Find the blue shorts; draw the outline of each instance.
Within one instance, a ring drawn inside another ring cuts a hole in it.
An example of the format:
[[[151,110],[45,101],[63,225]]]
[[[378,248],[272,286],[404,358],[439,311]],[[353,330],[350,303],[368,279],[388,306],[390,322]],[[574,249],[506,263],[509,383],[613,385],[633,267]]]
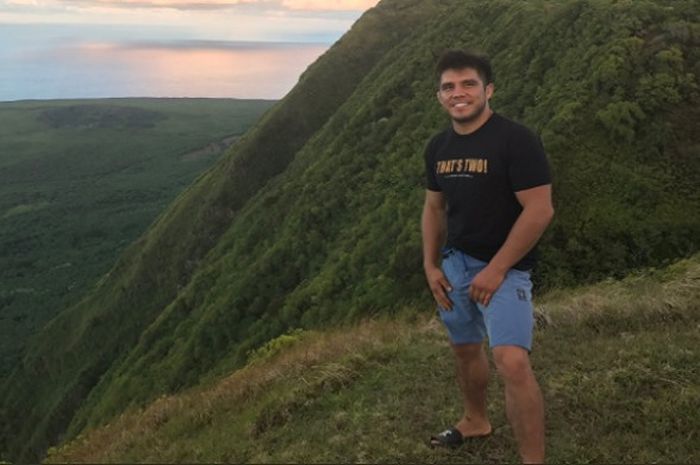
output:
[[[457,344],[480,343],[488,336],[490,347],[506,345],[516,345],[531,351],[534,324],[530,272],[513,269],[509,270],[502,284],[494,294],[486,307],[469,299],[469,286],[472,280],[488,263],[474,258],[454,248],[446,248],[443,253],[442,269],[452,288],[448,295],[453,305],[452,310],[445,310],[438,307],[439,314],[448,331],[452,343]]]

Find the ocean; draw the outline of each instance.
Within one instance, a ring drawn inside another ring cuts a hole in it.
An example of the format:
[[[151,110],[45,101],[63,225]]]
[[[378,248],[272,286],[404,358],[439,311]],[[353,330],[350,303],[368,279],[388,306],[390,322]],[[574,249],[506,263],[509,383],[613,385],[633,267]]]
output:
[[[0,102],[30,99],[108,98],[121,97],[191,97],[280,99],[293,87],[304,70],[329,48],[329,44],[303,43],[238,42],[149,37],[130,39],[118,34],[101,34],[99,39],[51,31],[45,28],[0,25]]]

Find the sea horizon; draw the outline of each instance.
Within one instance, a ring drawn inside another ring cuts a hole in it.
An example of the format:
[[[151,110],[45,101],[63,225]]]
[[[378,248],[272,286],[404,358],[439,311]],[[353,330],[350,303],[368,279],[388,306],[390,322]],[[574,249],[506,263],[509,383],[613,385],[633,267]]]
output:
[[[36,34],[37,28],[0,27],[0,59],[4,65],[0,68],[0,102],[12,102],[28,100],[57,100],[123,98],[222,98],[278,100],[291,90],[304,70],[330,47],[331,43],[321,42],[214,40],[172,37],[160,38],[148,36],[125,38],[114,32],[97,38],[95,34],[76,35],[51,33]]]

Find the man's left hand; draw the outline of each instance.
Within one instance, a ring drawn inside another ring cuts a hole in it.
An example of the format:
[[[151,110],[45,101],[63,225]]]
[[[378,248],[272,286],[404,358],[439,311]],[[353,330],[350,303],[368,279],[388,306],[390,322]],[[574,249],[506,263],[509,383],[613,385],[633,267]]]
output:
[[[487,266],[474,277],[469,287],[469,295],[472,300],[487,307],[493,295],[498,289],[504,280],[505,278],[505,273],[495,269],[491,266]]]

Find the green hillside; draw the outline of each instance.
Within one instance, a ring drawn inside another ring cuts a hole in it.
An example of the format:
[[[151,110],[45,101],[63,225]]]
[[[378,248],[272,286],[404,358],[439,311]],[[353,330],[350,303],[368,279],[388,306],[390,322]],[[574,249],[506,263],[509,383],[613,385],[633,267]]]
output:
[[[538,283],[541,290],[624,275],[631,269],[664,264],[697,251],[700,225],[698,113],[700,97],[697,84],[700,26],[697,1],[532,1],[500,0],[489,2],[385,0],[364,15],[343,38],[305,72],[297,86],[209,172],[192,185],[120,259],[90,296],[60,315],[34,340],[31,351],[0,393],[3,417],[13,419],[2,426],[2,446],[9,457],[39,457],[48,446],[111,419],[131,406],[143,405],[160,396],[215,380],[246,364],[251,351],[293,328],[316,328],[353,322],[369,316],[414,313],[429,302],[421,270],[419,216],[423,198],[422,149],[430,136],[448,123],[436,103],[433,67],[436,55],[445,47],[466,46],[488,52],[496,69],[495,109],[539,131],[554,169],[557,217],[543,244]]]
[[[111,267],[121,251],[139,236],[164,208],[188,185],[207,168],[275,102],[258,100],[169,99],[112,99],[104,100],[0,102],[0,380],[17,364],[25,340],[60,311],[76,301]]]
[[[368,321],[337,330],[296,332],[274,340],[253,355],[246,366],[216,383],[161,398],[141,409],[132,409],[98,429],[89,431],[49,454],[47,462],[190,463],[517,463],[515,440],[504,415],[503,387],[495,377],[489,389],[489,412],[495,429],[492,437],[470,443],[455,451],[430,450],[427,439],[461,415],[460,395],[455,382],[452,356],[441,322],[426,308],[417,310],[418,318]],[[696,336],[700,318],[700,255],[669,268],[574,290],[553,292],[536,302],[539,315],[533,358],[546,401],[548,453],[550,463],[697,463],[700,458],[700,420],[695,407],[700,391],[700,360],[697,356]]]

